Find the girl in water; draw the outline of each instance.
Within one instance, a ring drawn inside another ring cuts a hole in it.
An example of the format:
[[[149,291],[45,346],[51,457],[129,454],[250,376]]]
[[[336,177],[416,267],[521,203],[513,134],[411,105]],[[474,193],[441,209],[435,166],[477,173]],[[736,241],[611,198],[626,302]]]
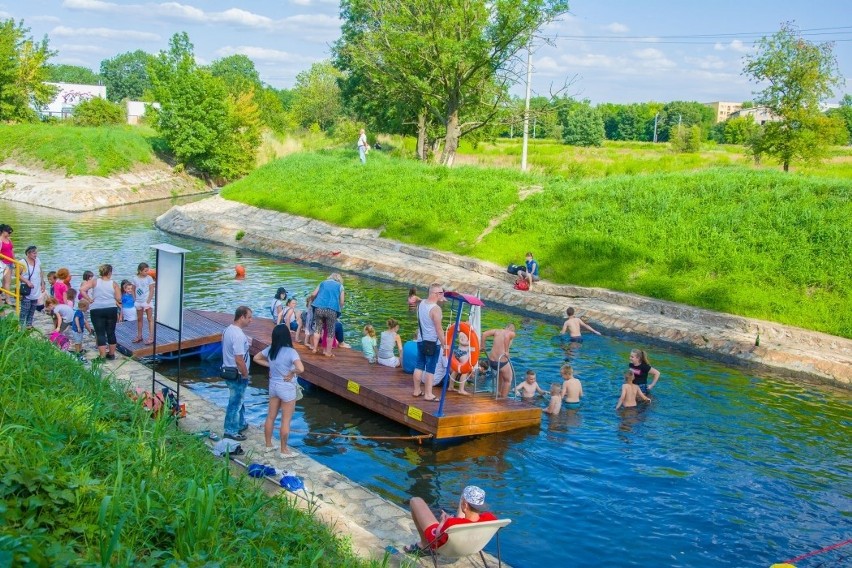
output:
[[[646,354],[643,350],[635,349],[631,351],[629,358],[629,368],[634,376],[633,384],[639,387],[642,393],[647,395],[648,391],[653,389],[659,379],[660,372],[650,365]],[[650,374],[652,381],[650,385],[646,382]]]

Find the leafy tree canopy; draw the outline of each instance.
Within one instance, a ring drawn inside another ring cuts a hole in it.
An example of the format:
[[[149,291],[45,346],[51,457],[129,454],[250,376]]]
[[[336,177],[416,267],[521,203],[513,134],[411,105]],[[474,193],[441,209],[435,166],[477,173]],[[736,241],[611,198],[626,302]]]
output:
[[[764,127],[762,135],[751,149],[756,157],[765,154],[777,159],[787,172],[793,160],[812,161],[823,156],[837,126],[835,122],[823,115],[819,107],[843,82],[833,51],[833,43],[814,44],[802,38],[797,27],[791,23],[785,23],[777,33],[757,41],[757,52],[747,57],[743,73],[753,81],[766,86],[755,94],[756,105],[765,107],[780,120],[768,122]]]
[[[53,82],[60,82],[91,85],[100,85],[100,78],[98,74],[86,67],[64,64],[49,64],[47,67],[47,80]]]
[[[34,121],[38,119],[38,115],[31,105],[38,107],[45,105],[51,101],[56,92],[56,87],[45,84],[48,75],[47,60],[56,53],[49,49],[47,36],[38,42],[28,35],[30,30],[24,26],[22,21],[18,24],[12,19],[0,20],[0,121]]]
[[[100,75],[107,92],[107,97],[110,101],[117,102],[127,99],[134,100],[153,100],[148,94],[152,87],[148,69],[156,57],[141,50],[119,54],[112,58],[103,60],[100,65]]]
[[[342,73],[332,65],[331,61],[323,61],[313,64],[309,69],[298,74],[293,91],[291,110],[294,119],[301,127],[309,127],[315,123],[323,130],[329,130],[336,119],[341,115],[343,107],[338,80],[343,77]]]

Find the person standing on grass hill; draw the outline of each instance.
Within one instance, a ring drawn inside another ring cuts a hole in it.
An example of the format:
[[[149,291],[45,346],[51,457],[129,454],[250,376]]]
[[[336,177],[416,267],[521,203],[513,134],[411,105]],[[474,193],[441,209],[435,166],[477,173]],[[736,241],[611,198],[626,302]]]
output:
[[[358,141],[358,147],[360,160],[362,164],[366,164],[366,155],[369,151],[369,147],[365,133],[365,129],[360,129],[360,133]]]
[[[581,333],[581,327],[597,335],[601,335],[600,333],[584,322],[579,317],[575,317],[575,311],[573,307],[570,307],[566,309],[567,319],[564,323],[560,333],[563,335],[569,332],[569,341],[573,343],[582,343],[583,339]]]
[[[634,375],[634,379],[633,384],[639,387],[642,393],[647,395],[650,390],[654,388],[660,377],[660,372],[651,366],[645,352],[639,349],[635,349],[631,351],[629,358],[629,369]],[[650,373],[653,379],[650,385],[646,382]]]
[[[229,398],[224,423],[224,437],[238,441],[242,441],[247,438],[241,433],[249,427],[245,417],[244,395],[250,379],[249,370],[249,351],[251,340],[243,331],[252,322],[252,310],[246,306],[239,306],[235,311],[233,323],[226,328],[222,337],[222,348],[223,364],[221,374],[229,389]]]
[[[444,296],[443,285],[434,282],[429,288],[429,294],[427,298],[421,301],[417,308],[418,324],[420,335],[417,346],[418,352],[413,375],[413,397],[423,396],[425,401],[437,401],[438,397],[433,394],[432,390],[435,383],[443,379],[443,373],[436,381],[435,373],[438,361],[443,349],[445,336],[442,324],[442,311],[438,303]]]
[[[539,280],[539,267],[537,262],[534,258],[532,252],[527,252],[526,255],[525,267],[518,271],[518,276],[528,281],[530,291],[532,288],[532,283]]]

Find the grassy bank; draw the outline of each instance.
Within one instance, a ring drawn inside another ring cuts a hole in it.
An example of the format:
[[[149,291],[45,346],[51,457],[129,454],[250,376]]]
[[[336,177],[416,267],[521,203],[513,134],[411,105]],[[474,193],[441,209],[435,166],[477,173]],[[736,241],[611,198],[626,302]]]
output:
[[[0,372],[5,384],[0,393],[0,444],[3,454],[0,464],[0,554],[8,565],[67,566],[73,565],[132,566],[176,565],[185,566],[365,566],[324,525],[279,497],[269,497],[247,476],[231,477],[225,464],[212,456],[200,440],[182,432],[167,420],[154,420],[98,372],[88,371],[40,337],[19,332],[14,317],[0,317]]]
[[[535,250],[544,277],[555,282],[610,288],[852,337],[852,241],[852,187],[843,179],[790,174],[733,166],[703,170],[643,175],[617,175],[573,181],[558,176],[524,175],[512,170],[473,167],[441,168],[372,153],[365,168],[360,165],[351,150],[293,155],[271,163],[224,189],[222,196],[260,207],[313,217],[343,226],[381,228],[388,238],[472,256],[504,264],[522,261],[525,250]],[[543,190],[521,201],[518,189],[540,184]],[[477,242],[491,220],[507,214],[491,233]]]
[[[99,127],[81,127],[59,124],[20,124],[16,125],[0,125],[0,159],[14,158],[27,163],[33,163],[48,169],[61,169],[68,175],[87,175],[104,176],[129,170],[136,165],[151,163],[155,158],[154,145],[158,142],[155,133],[148,128],[125,126]]]

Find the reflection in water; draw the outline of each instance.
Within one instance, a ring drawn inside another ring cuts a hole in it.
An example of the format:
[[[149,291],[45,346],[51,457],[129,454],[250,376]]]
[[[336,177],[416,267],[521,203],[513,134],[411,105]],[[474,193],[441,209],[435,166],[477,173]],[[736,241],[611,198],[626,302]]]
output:
[[[651,406],[619,414],[614,411],[630,349],[643,346],[613,338],[589,336],[581,347],[560,341],[555,324],[486,308],[483,313],[483,328],[501,328],[511,321],[518,327],[512,356],[518,372],[535,369],[540,384],[561,383],[559,367],[568,357],[586,393],[582,408],[543,418],[541,428],[483,437],[454,444],[420,444],[412,440],[370,440],[369,436],[410,436],[408,429],[318,389],[309,390],[296,407],[290,440],[295,447],[393,502],[404,506],[411,495],[423,496],[432,506],[452,509],[462,487],[471,482],[484,487],[495,513],[514,520],[502,537],[504,559],[513,566],[571,565],[576,566],[763,566],[845,539],[852,530],[848,505],[852,501],[849,393],[759,377],[712,362],[649,346],[654,366],[662,372]],[[242,302],[265,315],[277,287],[283,285],[301,301],[330,271],[169,235],[152,228],[152,219],[168,207],[161,203],[76,215],[4,203],[2,220],[14,226],[17,249],[37,243],[46,271],[67,265],[76,276],[104,261],[114,264],[118,279],[134,273],[137,262],[154,260],[150,245],[165,242],[187,249],[186,303],[189,307],[230,312]],[[361,329],[368,322],[380,328],[389,316],[400,320],[403,339],[416,329],[415,313],[407,309],[407,287],[344,274],[348,302],[343,314],[347,341],[358,346]],[[217,376],[218,361],[185,360],[180,373],[190,388],[224,408],[229,393]],[[261,370],[255,369],[246,402],[249,422],[259,426],[266,416],[268,384]],[[234,281],[234,265],[246,266],[247,278]],[[356,438],[317,436],[312,433],[346,433]],[[165,374],[174,373],[174,363],[157,366]]]

